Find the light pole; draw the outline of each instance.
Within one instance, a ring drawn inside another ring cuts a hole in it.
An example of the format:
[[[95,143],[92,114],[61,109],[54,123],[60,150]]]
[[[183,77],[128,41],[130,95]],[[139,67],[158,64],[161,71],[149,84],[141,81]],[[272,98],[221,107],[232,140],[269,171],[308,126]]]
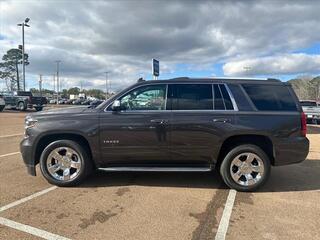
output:
[[[57,94],[57,106],[59,103],[59,65],[61,62],[61,60],[57,60],[55,61],[57,65],[57,67],[56,80]]]
[[[25,92],[25,84],[26,86],[25,81],[25,51],[24,34],[24,27],[27,26],[25,27],[30,27],[30,25],[28,25],[28,23],[30,20],[30,18],[26,18],[24,22],[20,24],[17,24],[17,25],[22,27],[22,59],[23,75],[23,88]]]
[[[42,98],[42,74],[40,74],[39,77],[39,87],[40,95]]]
[[[110,72],[107,71],[105,72],[106,76],[106,101],[108,98],[108,73]]]

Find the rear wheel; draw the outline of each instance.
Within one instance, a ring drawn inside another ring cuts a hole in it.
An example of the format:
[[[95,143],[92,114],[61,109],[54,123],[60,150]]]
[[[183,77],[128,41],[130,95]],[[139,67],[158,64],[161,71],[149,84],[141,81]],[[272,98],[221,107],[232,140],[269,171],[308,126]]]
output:
[[[25,106],[24,102],[19,102],[18,105],[18,109],[21,111],[25,111],[26,110],[26,106]]]
[[[4,110],[5,106],[6,105],[2,105],[1,107],[0,105],[0,112],[2,112]]]
[[[92,171],[92,167],[91,160],[86,150],[77,143],[73,141],[69,140],[58,140],[48,145],[44,150],[41,155],[40,162],[40,168],[43,175],[49,183],[59,186],[73,186],[78,184],[82,182]]]
[[[220,173],[224,181],[229,187],[239,191],[253,191],[260,187],[265,183],[269,176],[270,172],[270,162],[269,158],[263,150],[257,146],[247,144],[249,145],[241,145],[234,148],[226,155],[221,165]]]

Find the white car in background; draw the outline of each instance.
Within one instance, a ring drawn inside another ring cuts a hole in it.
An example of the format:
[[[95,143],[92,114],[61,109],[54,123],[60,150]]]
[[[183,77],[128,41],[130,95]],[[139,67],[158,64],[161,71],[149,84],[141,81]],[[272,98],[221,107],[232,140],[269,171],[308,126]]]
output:
[[[2,112],[5,107],[5,103],[4,99],[2,95],[0,95],[0,112]]]
[[[316,101],[310,100],[301,100],[300,103],[302,107],[304,113],[305,113],[307,120],[308,123],[313,123],[320,124],[320,107],[317,103]]]

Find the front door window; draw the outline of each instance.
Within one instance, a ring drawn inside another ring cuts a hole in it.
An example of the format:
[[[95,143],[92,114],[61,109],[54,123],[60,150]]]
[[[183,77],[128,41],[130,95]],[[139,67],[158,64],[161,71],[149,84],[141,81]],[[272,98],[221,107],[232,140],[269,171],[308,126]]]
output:
[[[125,110],[165,110],[166,96],[166,85],[158,84],[160,85],[154,85],[141,87],[133,90],[124,96],[119,99],[121,103],[121,107]]]

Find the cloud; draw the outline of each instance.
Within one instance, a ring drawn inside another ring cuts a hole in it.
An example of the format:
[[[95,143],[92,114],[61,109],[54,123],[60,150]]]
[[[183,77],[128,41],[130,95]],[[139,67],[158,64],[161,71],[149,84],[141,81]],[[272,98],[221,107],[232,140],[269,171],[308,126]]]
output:
[[[30,57],[30,64],[27,68],[27,74],[31,79],[29,85],[36,84],[35,78],[39,74],[50,76],[55,72],[54,60],[61,60],[61,76],[69,80],[67,86],[76,85],[80,86],[80,81],[84,81],[84,87],[96,87],[103,88],[104,72],[108,70],[114,87],[120,88],[134,81],[142,75],[150,75],[151,69],[150,65],[152,57],[161,60],[161,73],[173,74],[179,64],[186,64],[195,69],[208,68],[209,71],[214,64],[226,63],[225,67],[229,69],[233,62],[261,58],[265,60],[265,56],[285,56],[295,50],[308,47],[320,41],[320,26],[319,1],[292,1],[288,2],[280,1],[162,1],[132,0],[110,1],[8,1],[0,1],[0,54],[4,54],[9,48],[21,44],[21,29],[15,25],[30,16],[30,28],[26,29],[26,49]],[[274,74],[266,69],[265,74]],[[228,74],[234,70],[226,70]]]
[[[299,54],[287,54],[279,56],[275,56],[256,58],[237,61],[232,61],[227,63],[223,65],[223,70],[226,76],[231,76],[266,75],[274,74],[276,75],[285,74],[302,74],[319,73],[320,65],[320,55],[310,55],[301,53]]]

